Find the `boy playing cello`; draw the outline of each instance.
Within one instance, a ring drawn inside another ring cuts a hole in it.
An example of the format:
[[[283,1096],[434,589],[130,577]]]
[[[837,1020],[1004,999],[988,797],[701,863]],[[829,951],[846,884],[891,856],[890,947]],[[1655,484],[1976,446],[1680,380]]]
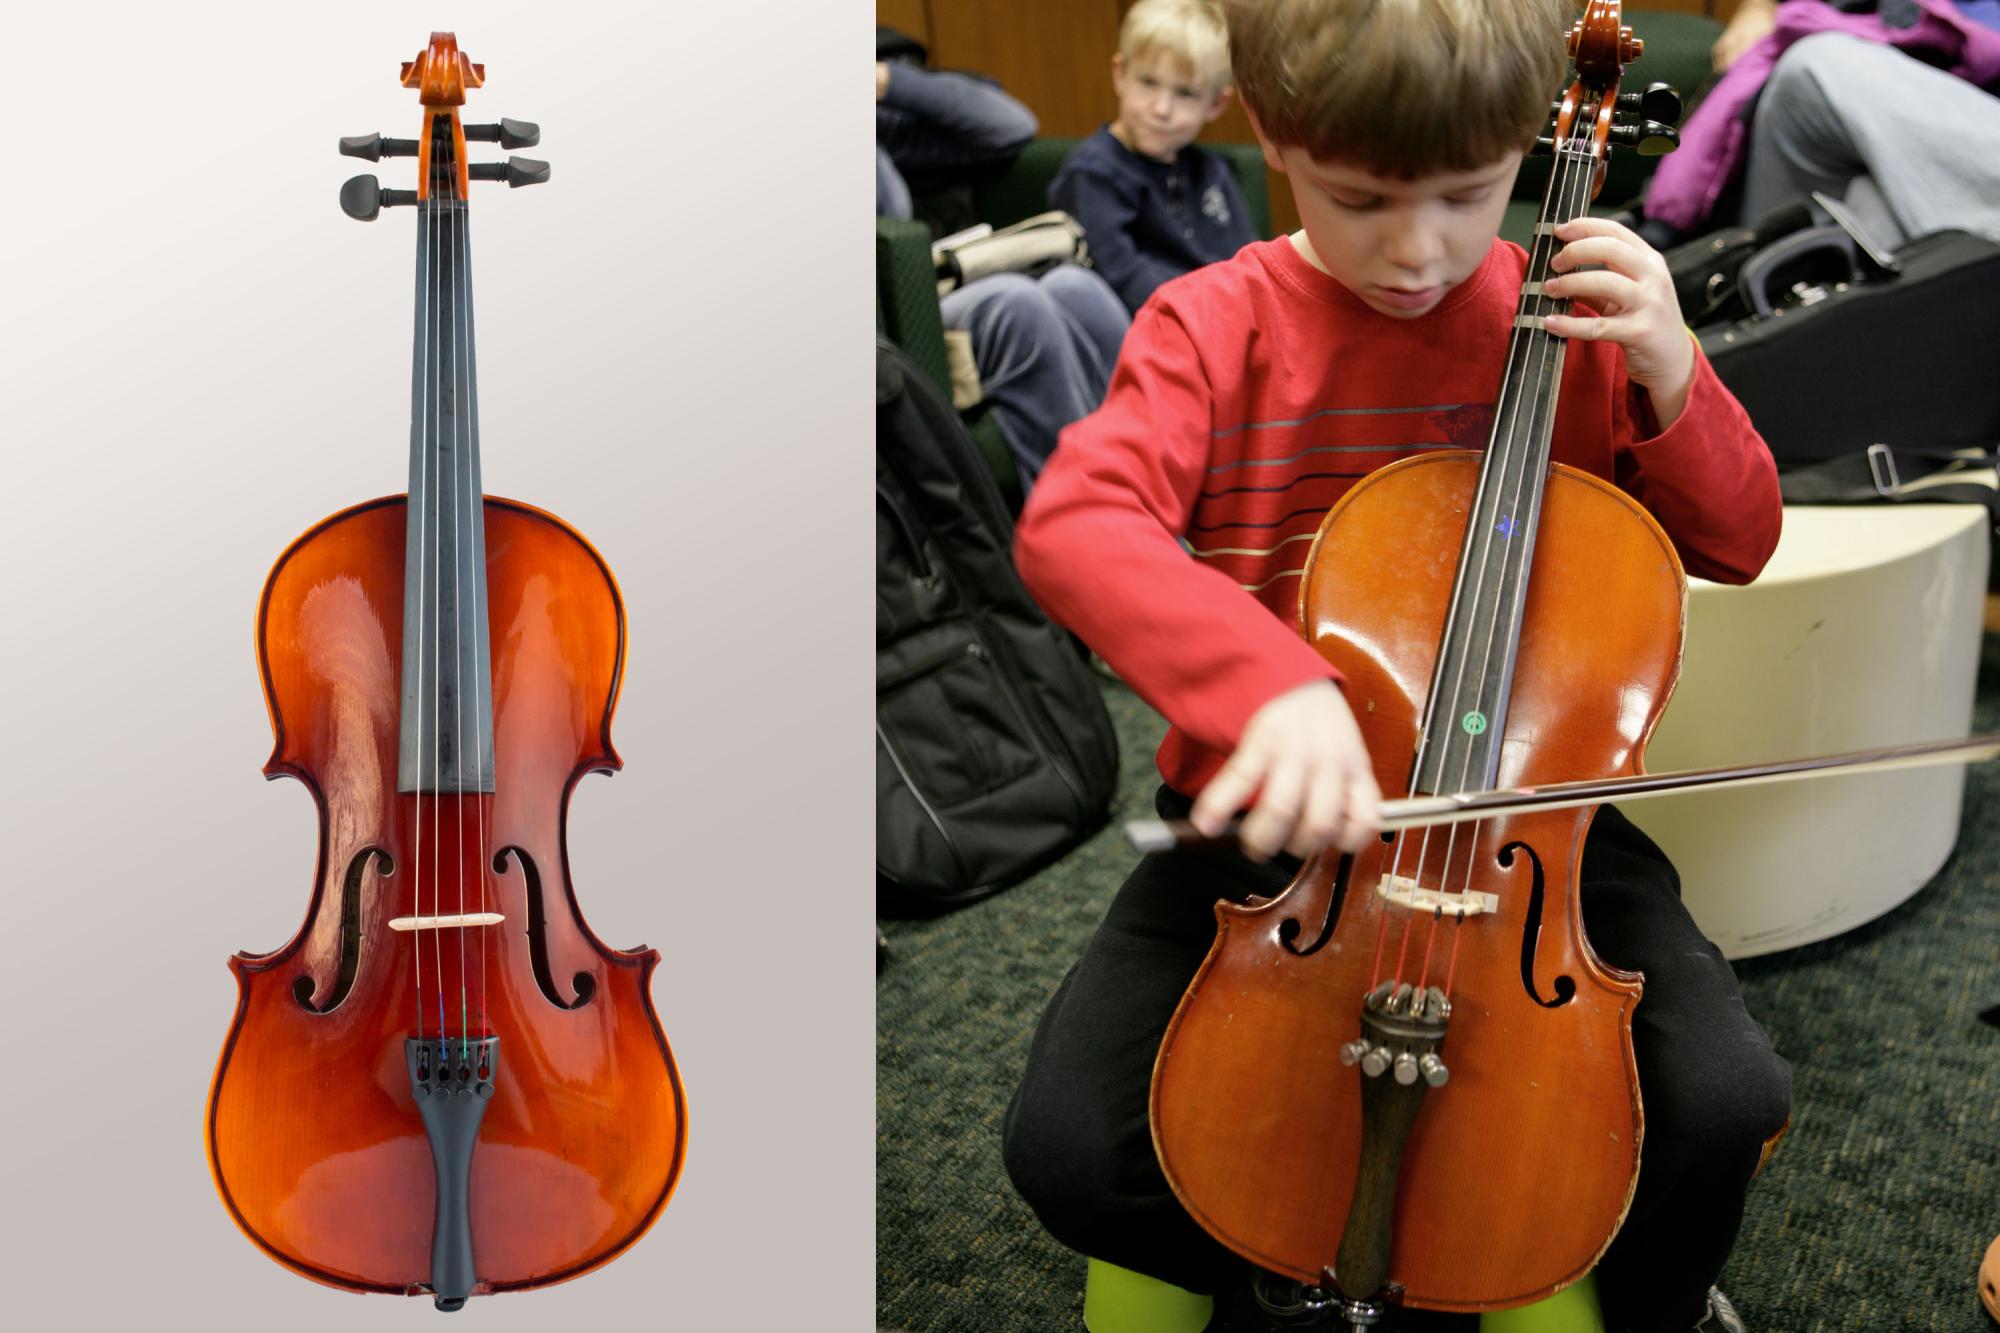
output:
[[[1416,452],[1486,443],[1527,257],[1496,234],[1515,175],[1562,79],[1565,0],[1236,0],[1228,14],[1234,79],[1271,167],[1289,179],[1304,229],[1162,286],[1133,321],[1104,407],[1070,428],[1022,518],[1016,556],[1034,594],[1167,718],[1158,809],[1214,834],[1243,806],[1242,855],[1146,859],[1135,869],[1041,1019],[1003,1134],[1009,1175],[1054,1236],[1074,1249],[1193,1291],[1215,1291],[1243,1266],[1182,1211],[1155,1162],[1146,1102],[1159,1039],[1213,939],[1213,901],[1279,894],[1303,857],[1330,845],[1355,852],[1374,836],[1378,793],[1369,757],[1331,666],[1295,633],[1303,556],[1326,511],[1362,474]],[[1589,941],[1603,961],[1647,976],[1632,1034],[1647,1120],[1639,1180],[1621,1230],[1598,1266],[1598,1289],[1612,1330],[1740,1329],[1713,1284],[1730,1250],[1763,1145],[1789,1114],[1789,1070],[1744,1008],[1730,968],[1681,907],[1675,871],[1645,836],[1609,806],[1599,811],[1583,850],[1581,899]],[[1587,216],[1562,225],[1549,295],[1585,303],[1546,327],[1568,341],[1552,458],[1618,484],[1657,518],[1692,574],[1735,584],[1753,579],[1775,547],[1780,514],[1774,466],[1762,441],[1682,327],[1664,261],[1626,228]]]

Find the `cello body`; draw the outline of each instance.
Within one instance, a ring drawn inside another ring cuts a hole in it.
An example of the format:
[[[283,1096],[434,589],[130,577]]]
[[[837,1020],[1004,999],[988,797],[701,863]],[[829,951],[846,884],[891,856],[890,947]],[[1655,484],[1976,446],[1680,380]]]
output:
[[[583,923],[569,879],[563,826],[570,791],[583,774],[620,766],[609,735],[625,648],[625,621],[616,583],[596,551],[558,519],[523,504],[485,499],[487,585],[491,624],[494,791],[423,799],[397,791],[399,672],[404,628],[405,500],[397,496],[346,510],[309,531],[280,558],[265,585],[257,623],[257,650],[276,743],[265,774],[299,778],[313,794],[321,818],[318,866],[304,925],[282,948],[229,960],[241,989],[210,1094],[206,1136],[213,1179],[237,1225],[273,1258],[305,1276],[352,1290],[417,1294],[430,1288],[437,1198],[431,1150],[404,1060],[405,1036],[435,1021],[413,1013],[411,977],[422,966],[428,987],[486,997],[483,1029],[505,1034],[468,1181],[479,1292],[535,1287],[585,1273],[630,1247],[662,1212],[685,1151],[685,1108],[677,1069],[648,994],[657,952],[607,948]],[[505,923],[486,932],[483,956],[459,952],[458,932],[388,930],[388,921],[426,911],[473,883]],[[447,1023],[456,1048],[460,1013]]]
[[[1629,1030],[1640,979],[1599,962],[1583,936],[1575,875],[1591,811],[1571,809],[1464,825],[1448,864],[1499,899],[1498,910],[1455,924],[1388,903],[1377,891],[1395,850],[1388,839],[1345,862],[1331,853],[1312,859],[1279,898],[1249,907],[1218,903],[1218,937],[1169,1026],[1155,1069],[1151,1101],[1155,1146],[1175,1192],[1206,1229],[1255,1263],[1308,1284],[1327,1284],[1356,1195],[1364,1080],[1337,1057],[1371,982],[1379,938],[1393,957],[1409,924],[1411,974],[1436,925],[1435,983],[1456,943],[1447,1083],[1429,1092],[1402,1152],[1388,1274],[1405,1304],[1448,1311],[1508,1307],[1556,1290],[1586,1273],[1614,1235],[1635,1186],[1643,1124]],[[1685,581],[1669,540],[1640,505],[1609,484],[1561,466],[1551,469],[1500,768],[1502,786],[1520,786],[1587,773],[1637,773],[1644,741],[1664,709],[1679,665]],[[1364,477],[1327,516],[1309,561],[1301,605],[1306,635],[1341,672],[1385,797],[1405,795],[1481,459],[1441,452],[1407,459]],[[1424,886],[1443,888],[1436,845],[1452,835],[1437,829]],[[1605,597],[1562,597],[1578,581]]]
[[[661,1214],[680,1173],[687,1139],[682,1083],[648,992],[658,953],[608,948],[584,923],[569,875],[565,825],[570,794],[583,774],[620,767],[609,733],[627,647],[624,609],[608,565],[578,533],[541,510],[483,493],[469,235],[469,182],[504,180],[510,188],[547,181],[549,164],[534,159],[470,162],[467,143],[534,146],[541,132],[532,121],[463,124],[458,109],[486,74],[442,31],[400,73],[424,107],[418,139],[343,138],[343,156],[417,159],[417,190],[385,190],[374,175],[352,177],[339,192],[342,211],[365,223],[392,207],[417,214],[408,492],[341,512],[306,533],[281,556],[263,588],[255,643],[276,744],[264,772],[301,779],[319,806],[319,857],[304,924],[282,948],[231,959],[240,994],[210,1091],[205,1141],[214,1183],[232,1218],[263,1251],[300,1274],[348,1290],[431,1295],[439,1311],[460,1310],[471,1297],[556,1283],[594,1269],[629,1248]]]

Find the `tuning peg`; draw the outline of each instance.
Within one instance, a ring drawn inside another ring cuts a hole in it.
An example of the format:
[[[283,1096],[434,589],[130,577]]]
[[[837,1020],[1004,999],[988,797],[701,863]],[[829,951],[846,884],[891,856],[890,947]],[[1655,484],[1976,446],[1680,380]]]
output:
[[[506,163],[479,163],[468,166],[468,178],[475,180],[504,180],[513,188],[547,182],[551,169],[547,162],[510,155]]]
[[[1678,146],[1678,134],[1673,126],[1652,120],[1614,125],[1608,133],[1613,142],[1635,147],[1641,156],[1659,156],[1671,151]]]
[[[343,186],[340,193],[340,201],[343,211],[356,220],[373,221],[381,208],[412,205],[417,202],[415,191],[381,190],[378,179],[372,175],[361,175],[350,179]]]
[[[504,118],[496,125],[488,124],[463,126],[463,134],[468,141],[487,142],[497,142],[509,150],[537,145],[539,141],[539,126],[535,123]]]
[[[340,151],[342,155],[363,158],[373,161],[384,157],[417,156],[419,151],[419,143],[413,140],[384,139],[380,133],[360,136],[345,136],[340,141]]]
[[[1636,112],[1644,119],[1658,121],[1668,125],[1677,125],[1681,117],[1682,101],[1676,89],[1663,82],[1654,82],[1641,92],[1620,94],[1617,98],[1618,109],[1623,112]]]
[[[1529,151],[1530,156],[1553,156],[1555,149],[1555,139],[1550,135],[1537,137]]]

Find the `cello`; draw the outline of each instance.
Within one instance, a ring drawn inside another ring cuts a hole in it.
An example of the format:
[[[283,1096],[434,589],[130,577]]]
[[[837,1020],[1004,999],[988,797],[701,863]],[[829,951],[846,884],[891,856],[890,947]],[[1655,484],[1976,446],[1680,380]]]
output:
[[[1601,963],[1583,935],[1576,876],[1593,807],[1573,802],[1395,833],[1354,855],[1318,854],[1275,899],[1217,906],[1217,938],[1166,1030],[1153,1072],[1150,1119],[1160,1164],[1182,1205],[1211,1235],[1257,1265],[1323,1291],[1356,1328],[1377,1323],[1390,1303],[1462,1313],[1524,1304],[1573,1282],[1592,1267],[1618,1229],[1636,1183],[1644,1121],[1630,1031],[1642,978]],[[1619,95],[1619,75],[1642,49],[1612,0],[1593,0],[1568,37],[1577,78],[1561,96],[1548,146],[1554,161],[1529,260],[1486,451],[1417,454],[1368,474],[1327,513],[1308,558],[1300,596],[1300,630],[1338,670],[1385,796],[1441,797],[1642,772],[1644,745],[1670,695],[1681,655],[1686,580],[1670,540],[1639,503],[1609,483],[1549,461],[1564,343],[1541,323],[1567,304],[1544,294],[1559,225],[1587,211],[1614,141],[1660,152],[1673,141],[1655,93]],[[1378,558],[1410,550],[1458,552],[1456,563]]]
[[[417,139],[343,138],[346,156],[417,158],[416,190],[384,190],[374,175],[354,177],[340,192],[343,210],[364,222],[395,206],[414,209],[418,236],[408,492],[347,508],[309,529],[280,556],[263,587],[255,643],[276,745],[264,773],[303,781],[318,807],[321,838],[306,921],[281,948],[229,959],[240,993],[211,1086],[205,1128],[212,1179],[234,1222],[267,1255],[299,1274],[350,1291],[431,1295],[438,1310],[460,1310],[471,1295],[535,1288],[583,1274],[624,1252],[660,1217],[683,1166],[687,1116],[679,1074],[649,994],[658,951],[610,949],[585,925],[569,878],[565,829],[569,793],[584,774],[621,766],[609,734],[627,643],[619,588],[599,552],[563,521],[528,504],[485,496],[481,486],[468,231],[470,181],[541,182],[549,167],[532,159],[469,163],[467,141],[527,148],[540,138],[533,123],[462,124],[459,109],[486,77],[447,33],[437,33],[401,76],[424,107]]]

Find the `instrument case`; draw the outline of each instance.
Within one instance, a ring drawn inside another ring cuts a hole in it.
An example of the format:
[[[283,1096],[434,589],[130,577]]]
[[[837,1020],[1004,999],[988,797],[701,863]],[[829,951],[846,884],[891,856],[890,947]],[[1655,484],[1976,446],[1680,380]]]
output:
[[[1737,279],[1749,316],[1696,329],[1700,345],[1722,380],[1742,402],[1782,468],[1858,454],[1879,443],[1897,451],[1991,449],[2000,436],[2000,247],[1976,234],[1948,229],[1917,238],[1888,258],[1896,271],[1886,270],[1838,223],[1812,227],[1780,238],[1744,260]]]
[[[877,338],[877,825],[878,911],[932,911],[975,901],[1054,861],[1105,822],[1117,775],[1117,740],[1097,684],[1069,635],[1049,621],[1020,582],[1012,561],[1012,522],[982,455],[937,383],[900,349]]]

